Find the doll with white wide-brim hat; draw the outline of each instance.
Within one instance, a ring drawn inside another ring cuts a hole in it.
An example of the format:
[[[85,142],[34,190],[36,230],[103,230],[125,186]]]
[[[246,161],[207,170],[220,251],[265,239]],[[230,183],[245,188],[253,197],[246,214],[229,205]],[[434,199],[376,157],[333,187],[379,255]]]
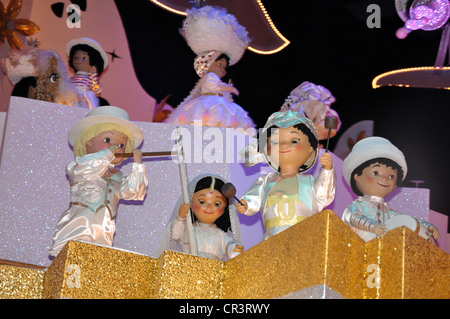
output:
[[[102,90],[99,82],[99,78],[108,65],[108,58],[106,53],[102,47],[98,42],[90,38],[84,37],[71,40],[66,46],[66,52],[69,58],[69,66],[75,71],[75,75],[71,79],[73,83],[76,87],[79,93],[80,104],[90,109],[100,106],[100,95]]]
[[[307,173],[315,164],[319,154],[319,141],[316,127],[312,121],[299,112],[289,110],[281,112],[276,112],[271,115],[260,134],[259,140],[246,147],[240,154],[245,158],[247,167],[266,161],[275,172],[260,176],[241,199],[242,205],[238,203],[236,206],[240,213],[250,216],[260,211],[263,218],[265,229],[265,239],[275,235],[288,228],[321,211],[334,200],[336,183],[336,175],[330,153],[324,153],[320,159],[323,168],[317,178]]]
[[[143,132],[137,125],[130,121],[128,113],[123,109],[112,106],[104,106],[90,111],[85,118],[73,126],[69,132],[68,140],[75,153],[75,160],[70,162],[65,169],[71,184],[71,197],[69,207],[61,216],[56,226],[53,237],[53,245],[48,254],[56,256],[69,240],[82,240],[109,246],[113,246],[113,238],[116,230],[115,219],[117,212],[118,203],[120,199],[142,201],[147,193],[148,180],[145,166],[142,162],[142,151],[137,149],[143,140]],[[131,173],[126,176],[115,167],[121,163],[124,158],[116,157],[116,153],[133,152],[134,160]]]
[[[383,236],[389,229],[389,225],[399,214],[391,209],[388,203],[385,202],[385,197],[391,194],[404,179],[407,173],[407,164],[403,153],[387,139],[375,136],[366,138],[355,144],[351,152],[345,159],[343,165],[343,175],[346,181],[358,198],[345,209],[342,218],[363,240],[368,241],[378,236]],[[435,226],[425,221],[418,221],[430,232],[433,234],[436,239],[439,238],[439,232]]]
[[[222,78],[226,75],[228,66],[234,65],[240,60],[250,41],[246,29],[240,25],[234,15],[230,14],[224,9],[207,5],[199,8],[194,8],[187,11],[187,17],[183,23],[182,34],[189,46],[196,55],[194,62],[194,69],[200,78],[190,93],[167,118],[164,122],[168,123],[239,128],[249,135],[256,135],[255,124],[244,109],[233,101],[232,94],[239,95],[238,90],[230,83],[223,82]]]

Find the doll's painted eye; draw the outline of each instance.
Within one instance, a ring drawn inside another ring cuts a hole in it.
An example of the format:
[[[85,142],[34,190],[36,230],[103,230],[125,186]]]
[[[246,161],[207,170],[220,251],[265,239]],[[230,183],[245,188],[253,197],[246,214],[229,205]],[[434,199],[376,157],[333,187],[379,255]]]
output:
[[[58,74],[55,73],[51,75],[50,78],[50,82],[53,83],[57,81],[59,77]]]
[[[205,202],[204,200],[199,200],[199,202],[198,200],[199,204],[203,205]]]
[[[124,148],[125,146],[126,145],[122,143],[122,144],[117,145],[121,148]]]
[[[299,144],[300,143],[300,139],[299,138],[296,138],[292,139],[291,143],[292,141],[292,144]]]
[[[379,175],[378,171],[373,171],[372,174],[372,176],[377,177]]]
[[[221,207],[222,205],[222,203],[220,202],[216,202],[215,205],[217,207]]]
[[[388,179],[389,177],[389,180],[395,180],[395,175],[389,175]]]
[[[104,139],[105,144],[106,143],[110,143],[111,142],[110,137],[109,139],[108,137]]]

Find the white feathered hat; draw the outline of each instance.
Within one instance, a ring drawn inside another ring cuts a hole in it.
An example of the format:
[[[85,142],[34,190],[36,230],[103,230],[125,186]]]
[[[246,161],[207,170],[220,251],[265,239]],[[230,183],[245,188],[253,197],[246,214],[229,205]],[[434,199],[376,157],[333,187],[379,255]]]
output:
[[[215,7],[207,5],[200,8],[194,8],[187,11],[187,18],[184,20],[182,30],[180,31],[186,40],[188,45],[193,51],[197,55],[214,50],[219,51],[227,55],[230,59],[229,65],[233,65],[239,61],[244,53],[250,41],[246,28],[239,24],[235,16],[229,13],[224,9],[219,7]]]
[[[345,159],[343,163],[343,175],[348,185],[351,185],[351,174],[356,168],[367,161],[377,158],[387,158],[397,163],[403,169],[403,181],[407,173],[407,164],[403,153],[387,139],[375,136],[365,138],[356,143],[350,153]]]

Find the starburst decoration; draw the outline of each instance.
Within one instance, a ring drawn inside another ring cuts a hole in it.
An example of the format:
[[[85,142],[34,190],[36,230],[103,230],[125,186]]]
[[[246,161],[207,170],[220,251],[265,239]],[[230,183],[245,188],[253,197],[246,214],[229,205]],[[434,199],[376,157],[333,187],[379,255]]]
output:
[[[35,23],[27,19],[16,19],[21,9],[22,4],[22,0],[10,0],[6,8],[5,8],[1,1],[0,3],[0,45],[2,45],[7,41],[11,48],[19,50],[25,47],[19,35],[25,36],[29,36],[33,35],[39,31],[40,29]]]

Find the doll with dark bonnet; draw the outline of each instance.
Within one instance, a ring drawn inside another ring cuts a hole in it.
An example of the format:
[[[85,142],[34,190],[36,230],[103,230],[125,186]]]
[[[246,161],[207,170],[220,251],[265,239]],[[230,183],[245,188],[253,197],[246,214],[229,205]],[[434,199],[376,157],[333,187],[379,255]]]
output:
[[[85,118],[73,126],[69,132],[69,143],[74,148],[75,160],[67,164],[66,171],[71,183],[70,193],[71,197],[70,206],[61,216],[56,226],[53,237],[54,243],[48,254],[56,256],[66,243],[71,240],[82,240],[112,246],[116,228],[115,221],[119,200],[143,200],[146,194],[148,182],[145,166],[142,162],[142,151],[136,148],[143,142],[143,132],[137,125],[130,121],[128,113],[123,109],[112,106],[104,106],[90,111]],[[117,153],[133,152],[134,160],[131,173],[126,176],[115,167],[123,162],[123,157],[116,156]]]
[[[233,101],[231,94],[239,95],[238,90],[230,83],[225,83],[221,80],[227,73],[228,66],[237,63],[241,58],[249,42],[248,34],[244,27],[239,24],[235,17],[221,8],[208,6],[188,10],[188,16],[184,22],[182,32],[188,44],[197,55],[194,61],[194,68],[200,79],[187,97],[168,117],[165,121],[166,123],[187,124],[196,124],[207,126],[241,128],[245,134],[256,135],[255,125],[244,109]]]
[[[389,141],[381,137],[368,137],[356,143],[351,152],[345,159],[343,165],[343,174],[346,181],[351,187],[358,198],[345,209],[342,218],[363,240],[368,241],[378,236],[382,236],[389,230],[388,226],[392,221],[396,219],[400,220],[399,214],[391,209],[388,203],[385,202],[385,198],[393,192],[405,177],[407,172],[407,166],[405,158],[402,152]],[[438,229],[433,225],[424,221],[419,221],[426,229],[431,234],[437,239],[440,237]],[[406,220],[412,220],[412,217],[407,216]]]
[[[99,78],[108,65],[108,58],[104,50],[98,42],[89,38],[80,38],[69,41],[66,47],[66,51],[69,57],[69,65],[76,73],[72,80],[78,90],[80,103],[91,109],[108,103],[100,97],[101,91],[102,91],[99,82]]]
[[[220,260],[226,260],[234,257],[243,252],[242,240],[240,234],[239,220],[234,208],[229,199],[222,194],[222,187],[225,183],[220,177],[216,176],[207,175],[205,176],[199,176],[190,184],[190,203],[182,203],[179,207],[176,218],[169,224],[168,229],[170,234],[169,245],[165,244],[164,249],[170,249],[181,250],[184,252],[190,252],[190,249],[187,232],[186,217],[190,210],[192,210],[192,220],[194,236],[199,256]]]
[[[251,216],[260,211],[263,218],[265,229],[265,240],[270,237],[321,211],[334,200],[336,183],[336,175],[330,153],[325,153],[320,159],[323,168],[317,178],[305,173],[313,167],[318,157],[319,151],[317,130],[313,122],[298,112],[289,110],[282,112],[275,112],[270,116],[259,137],[259,141],[249,145],[243,152],[247,165],[252,165],[266,161],[276,172],[259,177],[240,201],[244,204],[237,203],[237,208],[240,213]]]

